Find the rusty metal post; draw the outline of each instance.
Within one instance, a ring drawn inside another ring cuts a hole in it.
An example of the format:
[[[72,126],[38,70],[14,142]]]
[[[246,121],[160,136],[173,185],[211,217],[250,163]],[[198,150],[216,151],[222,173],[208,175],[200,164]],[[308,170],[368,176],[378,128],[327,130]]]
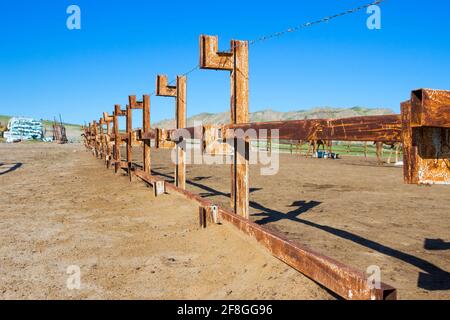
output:
[[[186,88],[186,76],[177,76],[177,85],[176,108],[176,129],[182,129],[186,127],[186,97],[187,93]],[[175,169],[176,186],[182,189],[186,189],[186,142],[182,139],[178,139],[177,144],[177,161]]]
[[[94,155],[97,159],[98,157],[98,128],[97,123],[94,119],[93,123],[94,143]]]
[[[127,170],[130,181],[132,180],[132,143],[133,139],[132,134],[133,134],[132,130],[132,109],[133,107],[136,103],[136,96],[130,94],[129,99],[129,103],[126,108],[126,122],[127,144],[127,150],[126,157],[128,170]]]
[[[111,164],[112,153],[111,140],[111,133],[112,135],[111,128],[111,123],[114,121],[112,116],[111,116],[106,112],[103,113],[103,118],[106,124],[106,133],[105,137],[106,149],[106,163],[107,169],[109,169]]]
[[[248,109],[249,108],[248,95],[249,90],[248,85],[248,41],[243,41],[231,40],[231,52],[218,52],[218,38],[215,36],[200,35],[200,69],[226,70],[231,72],[231,104],[230,106],[231,124],[240,124],[249,122]],[[241,216],[247,218],[249,217],[249,169],[248,165],[249,155],[249,141],[243,138],[239,142],[237,138],[233,139],[234,152],[233,163],[231,167],[231,205],[236,213]]]
[[[114,136],[114,149],[115,171],[116,175],[118,173],[121,166],[121,153],[120,149],[122,140],[121,139],[119,127],[119,119],[118,117],[122,115],[121,106],[119,105],[115,105],[114,118],[113,128]]]
[[[450,91],[426,89],[420,89],[412,92],[411,99],[401,104],[402,120],[402,127],[404,154],[404,177],[405,183],[412,184],[450,184]]]
[[[100,152],[100,159],[103,160],[105,155],[105,148],[104,129],[104,120],[105,119],[101,118],[99,120],[99,134]]]
[[[178,76],[176,82],[176,86],[172,86],[168,85],[167,76],[163,75],[157,75],[156,94],[157,96],[174,97],[176,98],[176,129],[182,129],[186,127],[186,76]],[[176,144],[176,149],[177,157],[175,167],[175,185],[181,189],[185,189],[186,179],[186,165],[185,156],[186,158],[185,146],[186,142],[181,139],[177,139]]]
[[[151,174],[151,139],[143,141],[143,169],[145,173]],[[144,95],[143,98],[143,125],[142,130],[143,128],[143,133],[148,133],[150,129],[150,96],[148,95]]]

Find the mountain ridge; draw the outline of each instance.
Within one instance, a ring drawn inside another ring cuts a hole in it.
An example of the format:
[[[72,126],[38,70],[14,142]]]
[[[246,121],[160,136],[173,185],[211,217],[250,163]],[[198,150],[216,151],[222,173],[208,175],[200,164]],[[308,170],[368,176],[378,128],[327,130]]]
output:
[[[314,119],[327,119],[344,118],[360,116],[381,115],[395,114],[390,108],[370,108],[358,106],[349,108],[325,107],[317,107],[307,110],[301,110],[284,112],[267,109],[251,113],[250,114],[250,122],[279,121],[295,120]],[[230,116],[230,112],[214,113],[203,112],[196,115],[192,116],[187,119],[187,127],[194,126],[194,122],[201,122],[204,124],[224,124],[229,123]],[[153,127],[157,127],[167,129],[175,127],[175,119],[165,119],[154,124]]]

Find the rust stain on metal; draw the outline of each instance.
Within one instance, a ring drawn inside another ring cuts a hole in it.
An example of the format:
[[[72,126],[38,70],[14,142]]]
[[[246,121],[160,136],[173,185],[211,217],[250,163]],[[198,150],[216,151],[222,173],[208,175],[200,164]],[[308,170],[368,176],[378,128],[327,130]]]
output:
[[[363,272],[345,265],[333,259],[313,251],[290,240],[281,234],[265,228],[252,222],[247,219],[225,209],[217,207],[218,215],[217,219],[230,223],[246,234],[254,238],[267,249],[274,256],[308,277],[346,299],[359,300],[395,300],[397,297],[396,289],[386,284],[382,283],[379,289],[375,288],[369,284],[367,277]],[[214,204],[200,196],[179,188],[165,181],[165,190],[177,192],[189,199],[197,202],[199,206],[200,227],[206,227],[208,221],[214,221],[215,218],[207,215],[212,211],[207,209],[215,206]],[[146,177],[138,174],[145,181]]]
[[[248,97],[248,42],[244,41],[232,40],[230,44],[230,53],[218,52],[218,38],[214,36],[200,35],[200,69],[206,69],[223,70],[230,71],[231,87],[231,91],[230,120],[231,124],[238,124],[249,122],[248,113],[249,106]],[[248,165],[249,155],[249,146],[248,141],[243,141],[242,147],[236,138],[234,140],[233,146],[234,152],[233,163],[230,168],[231,174],[231,192],[230,203],[235,212],[241,216],[247,218],[249,217],[249,169]]]
[[[114,143],[113,152],[115,163],[115,173],[119,173],[118,172],[120,168],[121,154],[120,147],[122,143],[122,141],[119,129],[119,116],[123,116],[124,114],[122,110],[120,105],[115,105],[115,110],[113,115],[114,121],[113,120],[113,125]]]
[[[411,97],[411,106],[412,110],[411,127],[429,127],[450,128],[450,91],[442,90],[423,89],[413,90]]]
[[[157,75],[156,86],[156,96],[175,97],[176,97],[177,93],[177,89],[176,86],[169,86],[168,83],[168,79],[166,75]]]
[[[403,136],[403,143],[406,148],[404,155],[404,177],[406,183],[417,184],[450,184],[450,91],[423,89],[412,91],[411,100],[402,104]]]
[[[176,86],[169,86],[167,76],[165,75],[158,75],[156,83],[156,96],[175,97],[175,111],[176,129],[183,129],[186,125],[186,98],[187,90],[186,92],[187,78],[184,76],[177,76]],[[171,141],[172,138],[170,130],[158,131],[158,147],[167,147],[176,148],[175,179],[175,185],[183,189],[185,188],[186,180],[186,158],[185,141],[182,140],[182,135],[175,137],[175,141]]]
[[[143,113],[143,121],[142,130],[139,135],[138,139],[142,138],[142,133],[146,134],[150,132],[150,95],[143,95],[143,105],[142,103],[143,110],[142,115]],[[143,140],[143,168],[145,173],[151,173],[151,139]]]
[[[354,117],[338,119],[321,119],[301,120],[262,122],[224,125],[225,137],[228,139],[236,136],[236,130],[240,129],[244,132],[251,129],[260,138],[261,130],[279,130],[278,138],[285,140],[295,140],[299,141],[316,140],[357,141],[401,142],[402,123],[400,115],[384,115],[382,116],[374,116]]]

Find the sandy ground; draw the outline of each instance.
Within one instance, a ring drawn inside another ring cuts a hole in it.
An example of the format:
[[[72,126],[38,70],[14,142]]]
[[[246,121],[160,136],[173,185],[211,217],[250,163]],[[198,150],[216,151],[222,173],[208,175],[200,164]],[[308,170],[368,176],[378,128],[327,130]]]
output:
[[[12,145],[0,144],[0,299],[7,299],[244,299],[333,299],[327,291],[271,256],[259,245],[230,226],[224,225],[201,230],[197,226],[197,205],[176,195],[165,195],[156,199],[144,184],[137,181],[129,182],[123,175],[116,176],[105,168],[101,160],[96,160],[79,145],[25,144]],[[68,290],[68,266],[79,266],[81,285],[80,290]],[[443,262],[445,253],[439,252],[426,257],[442,267],[449,265]],[[280,189],[271,204],[281,206],[290,203]],[[436,221],[430,229],[424,228],[419,235],[410,236],[414,239],[431,230],[445,230],[442,221]],[[309,227],[308,235],[301,236],[304,240],[316,238],[325,233]],[[270,188],[266,187],[251,196],[263,197],[270,194]],[[304,224],[292,223],[292,231],[299,227],[299,232],[303,232]],[[441,293],[432,293],[436,297],[446,297]],[[431,214],[426,214],[423,220],[428,220]],[[353,250],[350,242],[348,254]],[[207,182],[217,181],[212,178]],[[352,258],[359,254],[354,252]]]
[[[279,174],[271,177],[261,176],[259,166],[252,166],[250,170],[250,182],[251,220],[284,233],[290,238],[349,265],[364,271],[371,266],[379,266],[383,281],[397,288],[399,299],[450,299],[450,186],[417,186],[403,184],[402,167],[387,166],[377,166],[375,158],[362,158],[343,155],[342,160],[306,159],[297,155],[281,154]],[[193,165],[187,168],[188,189],[222,205],[229,205],[230,170],[228,165],[207,166]],[[153,153],[153,169],[168,179],[174,174],[169,152],[159,150]],[[140,151],[135,149],[136,160],[140,159]]]

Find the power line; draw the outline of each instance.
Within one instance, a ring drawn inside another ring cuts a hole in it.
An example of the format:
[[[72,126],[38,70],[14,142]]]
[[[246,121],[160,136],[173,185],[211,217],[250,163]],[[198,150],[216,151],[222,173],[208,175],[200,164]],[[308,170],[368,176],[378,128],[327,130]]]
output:
[[[257,43],[265,41],[282,36],[286,34],[295,32],[305,28],[311,27],[318,24],[328,22],[331,20],[347,15],[352,14],[367,8],[373,5],[378,5],[387,0],[377,0],[373,2],[368,4],[367,4],[351,9],[329,16],[324,17],[320,19],[302,24],[294,27],[289,28],[283,31],[278,32],[263,36],[260,37],[254,40],[249,41],[250,46]]]
[[[324,17],[320,19],[302,24],[297,26],[286,29],[286,30],[259,37],[259,38],[249,41],[249,45],[253,45],[260,42],[264,42],[271,39],[280,37],[287,34],[296,32],[302,29],[308,28],[322,23],[326,23],[332,20],[337,18],[355,13],[374,5],[378,5],[387,0],[376,0],[376,1],[357,7],[329,16]],[[191,69],[183,74],[181,75],[186,76],[200,69],[200,65],[197,65]],[[170,85],[175,83],[177,79],[175,79],[168,83]],[[231,52],[232,48],[225,52]],[[150,95],[152,96],[157,92],[154,92]]]

